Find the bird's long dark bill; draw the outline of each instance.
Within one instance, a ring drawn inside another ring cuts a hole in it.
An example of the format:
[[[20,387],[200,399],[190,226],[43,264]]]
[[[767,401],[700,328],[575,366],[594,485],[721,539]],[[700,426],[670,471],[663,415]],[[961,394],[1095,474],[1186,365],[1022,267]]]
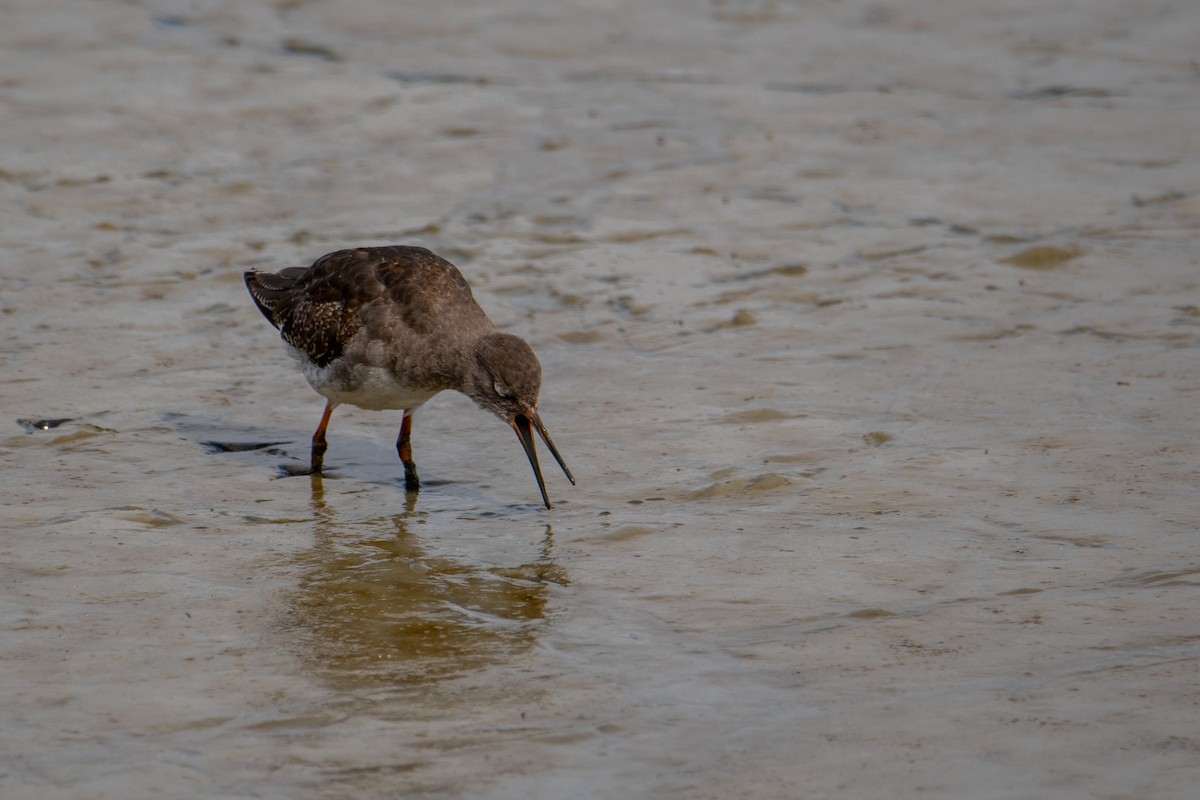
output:
[[[536,428],[539,434],[571,483],[575,485],[575,479],[559,453],[539,417],[535,413],[531,415],[517,415],[513,420],[512,425],[519,438],[533,469],[544,502],[547,508],[553,508],[547,494],[536,451],[532,428]]]

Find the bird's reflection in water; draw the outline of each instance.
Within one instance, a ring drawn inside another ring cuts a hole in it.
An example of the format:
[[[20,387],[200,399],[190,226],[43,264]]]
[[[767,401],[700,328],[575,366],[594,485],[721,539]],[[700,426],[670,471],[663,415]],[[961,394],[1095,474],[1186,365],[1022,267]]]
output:
[[[550,584],[567,585],[566,574],[551,558],[552,532],[547,524],[539,556],[534,561],[511,567],[473,565],[442,556],[428,556],[408,527],[415,518],[411,499],[406,514],[343,522],[325,501],[320,477],[313,477],[314,547],[301,561],[305,571],[291,609],[296,627],[304,634],[303,655],[323,678],[344,689],[365,685],[401,689],[500,662],[533,644],[537,626],[545,614]]]

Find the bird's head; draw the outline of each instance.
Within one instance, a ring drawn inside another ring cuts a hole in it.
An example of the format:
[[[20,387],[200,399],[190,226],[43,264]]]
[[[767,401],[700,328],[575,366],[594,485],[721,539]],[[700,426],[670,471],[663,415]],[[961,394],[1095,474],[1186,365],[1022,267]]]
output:
[[[524,340],[511,334],[493,333],[481,338],[475,350],[476,368],[468,376],[465,393],[482,408],[494,414],[514,429],[529,459],[546,507],[551,507],[538,462],[533,435],[536,430],[572,484],[576,481],[555,446],[539,417],[537,410],[541,381],[541,367],[536,355]]]

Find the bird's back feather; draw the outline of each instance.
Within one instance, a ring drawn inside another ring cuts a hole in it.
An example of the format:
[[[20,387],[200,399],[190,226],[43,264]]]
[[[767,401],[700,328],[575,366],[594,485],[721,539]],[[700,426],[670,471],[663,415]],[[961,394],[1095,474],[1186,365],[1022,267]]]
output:
[[[282,339],[306,354],[320,368],[338,359],[354,336],[385,336],[383,326],[400,326],[413,338],[429,337],[445,331],[443,320],[450,315],[466,328],[476,330],[493,327],[474,299],[468,284],[456,267],[422,247],[390,246],[336,251],[320,258],[309,268],[288,267],[278,273],[248,272],[244,275],[251,297],[267,319],[281,331]],[[385,334],[394,341],[395,329]]]

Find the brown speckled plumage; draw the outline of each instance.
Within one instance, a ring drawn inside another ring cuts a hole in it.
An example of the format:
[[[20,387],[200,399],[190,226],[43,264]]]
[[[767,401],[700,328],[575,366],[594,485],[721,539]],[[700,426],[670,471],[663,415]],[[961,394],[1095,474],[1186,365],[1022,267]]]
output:
[[[285,268],[278,273],[248,272],[244,275],[250,295],[262,313],[280,332],[313,388],[328,399],[325,414],[313,440],[311,472],[320,474],[326,447],[325,432],[332,409],[343,402],[369,409],[404,409],[398,446],[409,490],[417,491],[419,484],[409,442],[412,412],[437,393],[450,388],[462,392],[514,428],[531,462],[545,503],[550,507],[533,446],[532,430],[537,430],[573,484],[574,480],[536,414],[542,371],[534,353],[521,338],[498,332],[473,298],[470,287],[454,265],[423,248],[404,246],[346,249],[325,255],[308,268]]]

